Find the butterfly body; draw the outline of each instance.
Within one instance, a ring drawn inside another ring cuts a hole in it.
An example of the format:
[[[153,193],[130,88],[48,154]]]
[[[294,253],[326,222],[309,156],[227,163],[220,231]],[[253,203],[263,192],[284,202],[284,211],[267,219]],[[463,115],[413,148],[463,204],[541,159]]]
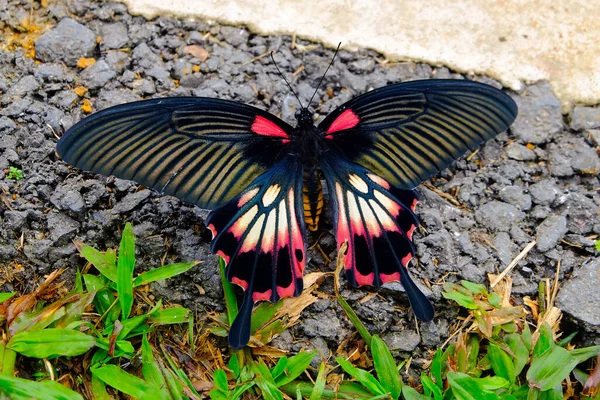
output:
[[[312,112],[305,108],[298,110],[296,128],[260,109],[232,101],[204,98],[177,98],[155,99],[117,106],[94,114],[70,128],[58,142],[57,151],[65,161],[80,168],[135,181],[203,208],[212,209],[205,224],[213,233],[211,249],[226,261],[228,279],[245,289],[244,302],[230,330],[229,340],[231,347],[240,348],[249,343],[252,306],[255,302],[299,295],[303,289],[302,275],[306,262],[306,230],[316,230],[323,205],[321,178],[325,180],[332,208],[334,231],[338,245],[348,244],[343,258],[348,282],[354,286],[367,285],[378,287],[383,283],[398,280],[403,284],[414,312],[422,321],[433,319],[433,307],[410,277],[407,267],[415,252],[411,238],[418,224],[414,211],[418,199],[414,187],[446,167],[454,160],[508,128],[516,118],[517,108],[512,99],[497,89],[470,81],[426,80],[390,85],[356,97],[335,110],[315,127]]]

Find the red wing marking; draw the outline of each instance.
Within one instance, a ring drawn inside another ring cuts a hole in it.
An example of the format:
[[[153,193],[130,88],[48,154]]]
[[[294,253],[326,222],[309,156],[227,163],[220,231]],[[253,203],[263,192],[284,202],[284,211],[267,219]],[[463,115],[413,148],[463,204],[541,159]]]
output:
[[[302,215],[302,166],[293,156],[283,160],[272,169],[254,180],[243,192],[224,206],[213,211],[207,219],[207,226],[214,235],[211,249],[225,260],[227,277],[231,282],[240,286],[245,290],[244,302],[230,330],[230,343],[236,348],[243,347],[249,339],[252,306],[255,302],[265,300],[275,301],[283,297],[298,296],[303,289],[302,276],[305,265],[305,245],[303,220],[297,218]],[[276,125],[263,118],[257,117],[258,130],[265,134]]]
[[[285,139],[289,139],[288,134],[280,127],[272,121],[261,116],[256,116],[256,117],[251,127],[251,131],[259,135],[273,137],[280,137]]]
[[[352,128],[356,126],[360,121],[359,117],[350,109],[347,109],[338,116],[328,128],[325,137],[330,139],[333,138],[332,133]]]
[[[368,173],[361,166],[355,169],[349,168],[338,174],[337,179],[329,183],[333,190],[337,211],[336,234],[338,245],[347,240],[348,250],[344,257],[345,268],[352,276],[356,284],[378,286],[382,283],[400,279],[398,267],[406,267],[414,252],[411,241],[413,233],[417,225],[417,221],[411,209],[416,203],[416,197],[412,191],[397,191],[400,199],[395,196],[388,182],[374,174]]]
[[[434,314],[433,306],[412,280],[406,268],[414,254],[412,236],[418,223],[413,210],[417,203],[417,196],[415,190],[402,190],[392,186],[385,180],[363,167],[345,160],[339,154],[331,153],[324,156],[322,167],[335,206],[336,224],[336,239],[339,247],[342,243],[347,242],[347,249],[343,259],[345,265],[347,280],[353,285],[370,285],[378,287],[387,282],[401,280],[416,316],[421,320],[428,321],[432,319]]]

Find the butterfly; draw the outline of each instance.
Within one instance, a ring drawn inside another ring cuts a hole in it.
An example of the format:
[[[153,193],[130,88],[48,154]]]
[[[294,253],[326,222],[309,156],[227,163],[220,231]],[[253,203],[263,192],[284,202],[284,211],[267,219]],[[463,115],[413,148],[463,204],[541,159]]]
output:
[[[432,305],[410,277],[406,267],[415,253],[412,237],[418,223],[414,208],[418,199],[415,187],[447,167],[456,159],[507,129],[517,116],[517,105],[508,95],[488,85],[464,80],[422,80],[389,85],[358,96],[337,108],[316,126],[309,108],[303,107],[296,113],[297,123],[295,127],[261,109],[233,101],[198,97],[159,98],[119,105],[97,112],[72,126],[58,142],[57,152],[64,161],[81,169],[134,181],[211,211],[205,223],[214,236],[210,248],[227,263],[227,278],[244,289],[243,303],[229,333],[230,347],[241,349],[249,342],[252,307],[257,301],[267,300],[273,302],[285,297],[298,296],[303,290],[302,274],[306,263],[306,230],[316,230],[323,203],[322,177],[326,184],[333,209],[334,231],[338,246],[348,243],[343,258],[347,280],[353,286],[369,285],[379,287],[386,282],[399,281],[403,284],[414,312],[420,320],[430,321],[434,313]]]

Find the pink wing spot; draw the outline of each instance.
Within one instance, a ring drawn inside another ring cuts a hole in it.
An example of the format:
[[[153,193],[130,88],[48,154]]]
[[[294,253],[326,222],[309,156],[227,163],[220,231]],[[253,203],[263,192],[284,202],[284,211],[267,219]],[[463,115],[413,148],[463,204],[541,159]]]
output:
[[[373,285],[374,281],[374,273],[370,273],[366,275],[363,275],[359,273],[359,272],[355,270],[355,277],[356,281],[359,286],[368,285]]]
[[[384,283],[385,283],[393,281],[400,281],[400,276],[399,272],[394,272],[396,273],[388,274],[380,274],[380,278],[383,284]]]
[[[254,198],[259,191],[261,189],[257,187],[243,194],[238,201],[238,208],[240,208]]]
[[[411,261],[413,257],[412,254],[408,253],[406,256],[401,259],[401,262],[404,267],[406,267],[410,261]]]
[[[391,189],[389,183],[382,178],[376,175],[372,174],[367,174],[368,177],[374,182],[387,190]]]
[[[277,292],[280,298],[289,297],[293,297],[294,295],[295,289],[293,281],[288,287],[277,287]]]
[[[248,282],[245,281],[236,277],[232,277],[231,282],[241,287],[245,290],[247,290],[248,286]]]
[[[262,293],[256,292],[255,291],[252,295],[254,303],[255,302],[263,300],[270,300],[272,292],[272,290],[270,289]]]
[[[330,126],[327,131],[326,139],[332,139],[332,133],[352,128],[356,126],[360,122],[359,118],[351,109],[347,109],[336,118]]]
[[[412,224],[410,228],[406,233],[406,237],[407,236],[409,240],[412,240],[412,236],[416,228],[416,225]]]
[[[225,262],[226,265],[228,265],[230,260],[230,257],[222,252],[220,249],[216,254],[222,258]]]
[[[207,228],[211,231],[212,235],[213,240],[217,235],[217,232],[213,224],[210,224]]]
[[[273,122],[261,116],[257,116],[254,121],[251,127],[251,131],[259,135],[267,136],[272,137],[279,137],[289,139],[288,135],[283,129]]]
[[[419,201],[415,198],[413,201],[413,202],[410,207],[413,212],[415,211],[416,206],[418,202]]]

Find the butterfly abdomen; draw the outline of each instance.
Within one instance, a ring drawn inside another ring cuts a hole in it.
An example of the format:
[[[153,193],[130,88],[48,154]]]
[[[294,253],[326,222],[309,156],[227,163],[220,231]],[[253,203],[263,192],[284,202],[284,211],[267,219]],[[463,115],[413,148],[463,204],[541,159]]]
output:
[[[324,202],[323,197],[323,193],[321,181],[317,169],[312,172],[304,171],[303,200],[304,217],[307,228],[311,231],[316,231],[318,228],[319,219],[322,211]]]

